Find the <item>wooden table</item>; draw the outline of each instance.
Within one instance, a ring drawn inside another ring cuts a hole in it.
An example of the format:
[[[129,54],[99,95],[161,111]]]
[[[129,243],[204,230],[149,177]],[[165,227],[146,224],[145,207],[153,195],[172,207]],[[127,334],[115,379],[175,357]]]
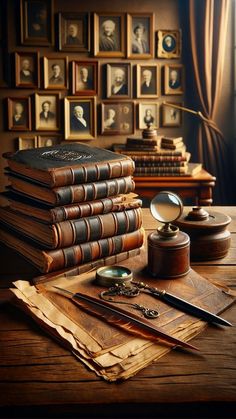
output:
[[[194,205],[205,206],[212,204],[212,190],[215,184],[216,178],[206,171],[202,169],[198,174],[192,177],[193,176],[154,177],[134,177],[136,187],[135,190],[143,199],[143,197],[151,199],[161,190],[170,190],[179,194],[181,198],[192,198],[194,201]]]
[[[109,384],[98,378],[66,350],[61,347],[48,336],[29,318],[8,303],[0,305],[0,417],[43,418],[51,417],[60,418],[64,417],[83,418],[190,418],[236,418],[236,328],[222,328],[211,326],[190,342],[201,348],[199,354],[175,350],[140,372],[133,378],[123,383]],[[236,288],[236,207],[215,208],[231,216],[232,245],[227,257],[221,260],[195,264],[193,269],[208,278],[223,281],[232,288]],[[24,270],[22,260],[3,248],[4,252],[1,267],[1,288],[6,287],[10,280],[28,278],[32,273],[29,268]],[[150,215],[149,210],[144,209],[144,225],[148,233],[157,227],[155,221]],[[224,317],[236,325],[236,304],[224,312]],[[13,264],[17,261],[18,266]]]

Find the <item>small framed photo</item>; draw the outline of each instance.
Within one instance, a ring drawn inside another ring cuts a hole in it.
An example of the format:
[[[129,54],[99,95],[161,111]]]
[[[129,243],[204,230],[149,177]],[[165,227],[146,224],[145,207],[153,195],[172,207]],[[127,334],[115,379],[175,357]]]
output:
[[[20,0],[21,29],[21,43],[24,45],[47,46],[53,44],[54,27],[53,4],[53,0]]]
[[[125,27],[125,13],[94,13],[94,55],[100,57],[110,57],[114,58],[125,57],[125,43],[124,39]]]
[[[59,13],[59,51],[84,52],[90,52],[90,17],[89,13]]]
[[[168,95],[180,95],[184,93],[184,69],[183,65],[179,64],[171,65],[170,64],[164,66],[164,93]]]
[[[140,65],[138,64],[136,68],[137,70],[137,97],[140,98],[157,98],[159,94],[159,71],[158,66],[157,64],[149,65]]]
[[[47,135],[41,135],[37,137],[37,146],[40,147],[46,147],[53,146],[59,144],[61,140],[61,136],[59,135],[51,135],[53,136]]]
[[[65,119],[65,139],[74,140],[90,140],[95,139],[97,130],[96,123],[96,97],[87,98],[89,97],[82,97],[78,98],[72,97],[67,97],[64,99]]]
[[[182,122],[182,110],[174,107],[171,107],[171,104],[179,106],[183,106],[183,103],[181,102],[169,103],[168,101],[168,106],[165,106],[164,102],[162,105],[162,126],[165,127],[177,127],[181,126]]]
[[[155,102],[148,102],[144,103],[139,103],[139,129],[145,129],[149,126],[156,128],[160,127],[159,126],[159,104]]]
[[[59,103],[60,93],[45,93],[39,92],[41,93],[35,93],[35,129],[45,131],[56,131],[60,129],[60,114]]]
[[[30,149],[37,148],[37,137],[35,136],[23,136],[18,138],[18,148],[19,150],[26,149]]]
[[[96,61],[82,62],[84,61],[72,61],[72,76],[73,82],[72,93],[76,95],[87,96],[92,96],[97,95],[98,91],[98,62]]]
[[[102,102],[101,115],[102,113],[101,129],[101,133],[105,135],[127,135],[134,134],[135,128],[135,111],[134,102],[128,101],[124,102],[124,101],[121,102],[113,101]]]
[[[153,33],[154,27],[154,13],[133,13],[128,15],[127,19],[127,57],[135,59],[144,59],[153,58],[154,54],[154,37]]]
[[[157,57],[160,58],[164,58],[168,59],[175,58],[180,58],[181,54],[181,31],[179,30],[160,30],[158,31],[157,32]]]
[[[16,97],[12,98],[8,98],[8,129],[14,131],[30,131],[31,129],[31,102],[29,97]]]
[[[50,56],[52,57],[43,57],[44,71],[44,88],[47,89],[67,89],[68,85],[68,57],[54,56]]]
[[[107,94],[107,98],[115,98],[124,99],[131,98],[131,67],[129,63],[116,63],[112,64],[106,64],[107,85],[106,90]]]
[[[15,83],[16,87],[25,88],[39,88],[39,52],[15,52]]]

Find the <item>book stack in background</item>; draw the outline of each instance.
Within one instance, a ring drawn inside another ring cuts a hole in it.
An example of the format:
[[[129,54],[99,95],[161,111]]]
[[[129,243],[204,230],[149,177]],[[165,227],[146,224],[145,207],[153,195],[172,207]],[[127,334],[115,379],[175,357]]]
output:
[[[122,153],[132,158],[135,163],[135,171],[134,173],[136,177],[172,176],[193,176],[200,172],[202,168],[201,163],[189,163],[191,157],[190,153],[186,151],[186,147],[182,137],[159,137],[156,139],[143,139],[127,138],[126,145],[114,144],[113,149],[116,152]]]
[[[98,148],[91,148],[84,144],[76,143],[19,151],[12,155],[6,155],[8,166],[6,173],[10,181],[10,185],[4,195],[7,200],[5,206],[0,207],[0,240],[26,258],[32,263],[43,273],[58,271],[65,271],[74,267],[78,268],[77,273],[84,272],[96,266],[100,266],[124,259],[137,254],[143,243],[141,201],[132,193],[135,185],[132,177],[134,170],[134,162],[128,157]]]

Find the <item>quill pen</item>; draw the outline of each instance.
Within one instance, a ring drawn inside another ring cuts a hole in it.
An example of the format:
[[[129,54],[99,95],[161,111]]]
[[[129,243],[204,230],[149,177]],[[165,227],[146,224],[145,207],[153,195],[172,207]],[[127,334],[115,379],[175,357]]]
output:
[[[80,293],[74,293],[56,286],[52,287],[56,289],[65,296],[71,299],[83,309],[87,311],[88,313],[98,315],[107,322],[119,327],[123,329],[127,332],[129,332],[151,340],[162,340],[175,346],[180,346],[191,349],[198,350],[197,348],[179,339],[175,338],[168,334],[161,328],[154,325],[149,321],[134,314],[129,314],[121,308],[116,308],[110,303],[106,301],[101,301],[97,298]]]

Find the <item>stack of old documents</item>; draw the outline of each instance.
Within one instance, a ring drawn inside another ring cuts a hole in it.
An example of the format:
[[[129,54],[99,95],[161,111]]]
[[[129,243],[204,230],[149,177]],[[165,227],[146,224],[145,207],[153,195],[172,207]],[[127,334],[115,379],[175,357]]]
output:
[[[28,281],[17,281],[12,291],[15,297],[15,304],[22,308],[32,317],[49,333],[65,346],[86,365],[98,375],[109,381],[114,381],[129,378],[146,366],[164,355],[171,350],[172,346],[162,341],[155,342],[134,335],[108,323],[103,320],[85,312],[72,301],[64,296],[60,295],[53,287],[53,284],[74,292],[81,292],[97,297],[104,288],[94,284],[95,273],[91,272],[74,277],[67,277],[63,276],[46,284],[32,286]],[[224,293],[192,270],[185,278],[168,281],[157,281],[149,278],[141,272],[137,272],[136,279],[145,281],[162,289],[166,289],[170,292],[201,306],[215,313],[219,312],[231,304],[233,298]],[[144,304],[160,311],[160,316],[153,321],[156,326],[161,327],[169,334],[184,341],[188,341],[199,333],[207,325],[203,321],[185,314],[166,305],[152,296],[143,293],[130,301]],[[131,307],[123,305],[129,314],[138,313]],[[118,303],[115,308],[120,308]]]

